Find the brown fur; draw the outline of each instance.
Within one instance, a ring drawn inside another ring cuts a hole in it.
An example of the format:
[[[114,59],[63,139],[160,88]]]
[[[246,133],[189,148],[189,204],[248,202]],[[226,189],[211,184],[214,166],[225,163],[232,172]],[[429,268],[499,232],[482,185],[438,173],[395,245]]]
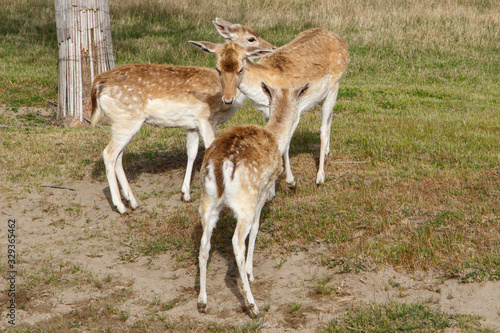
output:
[[[203,162],[202,169],[205,177],[207,174],[207,165],[211,160],[214,165],[214,169],[219,199],[224,192],[223,175],[223,164],[226,159],[230,161],[234,164],[233,175],[237,167],[244,165],[253,161],[260,161],[271,156],[280,156],[275,137],[267,129],[254,125],[243,125],[230,128],[217,137],[210,147],[206,150]]]
[[[248,34],[253,35],[256,37],[260,37],[256,31],[249,27],[241,25],[239,25],[239,28]],[[232,32],[233,30],[237,31],[237,29],[230,29]]]
[[[122,65],[121,66],[101,74],[95,79],[91,94],[93,109],[95,113],[96,99],[105,89],[109,91],[114,87],[117,87],[117,93],[122,93],[122,99],[124,103],[136,104],[136,108],[142,108],[145,101],[145,97],[152,99],[168,96],[178,96],[184,93],[190,94],[195,93],[199,99],[210,104],[221,99],[220,89],[215,92],[217,96],[214,96],[214,90],[220,86],[218,76],[215,70],[207,68],[184,66],[141,64]],[[130,97],[139,95],[143,98],[133,102]],[[124,85],[134,89],[130,91],[123,89]],[[210,87],[210,91],[206,90]]]
[[[284,119],[291,116],[286,112],[277,112],[276,114],[272,115],[270,115],[270,119],[266,127],[270,127],[279,126],[286,123]],[[277,103],[276,107],[273,109],[277,110],[281,110],[285,109],[287,104],[289,103],[288,96],[289,95],[283,94],[285,95],[280,95],[280,97],[276,102],[276,99],[271,101],[271,103]]]
[[[320,29],[311,29],[301,33],[293,40],[289,43],[279,48],[272,53],[261,58],[257,65],[261,67],[270,70],[274,69],[281,74],[281,80],[270,80],[271,84],[282,86],[293,87],[311,80],[312,77],[328,74],[332,75],[332,81],[338,81],[345,71],[349,60],[349,56],[347,44],[344,40],[334,33]],[[311,47],[303,47],[308,44]]]
[[[349,54],[346,42],[336,34],[322,29],[311,29],[301,33],[289,43],[277,49],[272,53],[264,56],[256,63],[246,61],[250,73],[245,74],[249,76],[256,76],[255,82],[264,80],[274,86],[293,87],[310,82],[314,85],[315,79],[320,79],[326,75],[331,75],[332,82],[338,82],[345,72],[349,61]],[[246,49],[230,43],[225,43],[217,52],[218,59],[217,63],[220,68],[226,68],[226,62],[231,64],[231,70],[226,70],[234,74],[239,68],[234,66],[234,61],[242,62]],[[226,52],[235,48],[235,52]]]
[[[239,70],[238,65],[238,55],[237,51],[233,48],[228,48],[225,54],[224,58],[221,62],[222,68],[223,71],[232,72],[236,72]],[[229,44],[227,45],[231,45],[233,44]]]
[[[124,213],[126,209],[121,200],[117,180],[119,181],[125,196],[131,203],[132,208],[137,207],[137,202],[125,177],[121,161],[123,150],[144,123],[162,127],[181,127],[189,130],[187,143],[188,163],[182,188],[183,200],[190,201],[189,187],[193,163],[197,153],[199,136],[203,139],[205,146],[209,146],[215,137],[215,126],[228,120],[236,111],[241,104],[242,97],[233,106],[223,102],[217,71],[211,69],[195,67],[139,64],[121,66],[101,74],[95,79],[91,95],[93,107],[92,123],[94,127],[104,114],[111,122],[112,139],[103,152],[103,158],[114,204],[120,213]]]

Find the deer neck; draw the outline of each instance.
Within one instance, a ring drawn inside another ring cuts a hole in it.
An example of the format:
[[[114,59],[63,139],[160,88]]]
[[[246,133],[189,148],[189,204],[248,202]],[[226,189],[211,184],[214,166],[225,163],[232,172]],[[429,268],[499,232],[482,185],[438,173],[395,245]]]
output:
[[[269,119],[269,101],[267,97],[263,92],[261,86],[261,81],[271,82],[272,74],[269,69],[262,65],[254,62],[248,58],[245,72],[243,77],[239,85],[239,88],[246,97],[251,100],[255,107],[261,111],[266,119]]]
[[[285,105],[281,105],[273,111],[265,128],[274,135],[277,141],[281,154],[283,154],[288,146],[292,136],[298,124],[298,110],[291,110]]]

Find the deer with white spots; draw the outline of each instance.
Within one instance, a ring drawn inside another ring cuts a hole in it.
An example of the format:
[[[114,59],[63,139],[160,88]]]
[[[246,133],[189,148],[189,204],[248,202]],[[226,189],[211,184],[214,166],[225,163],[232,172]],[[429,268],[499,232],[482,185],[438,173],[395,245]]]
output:
[[[228,101],[236,95],[237,91],[243,92],[263,114],[267,120],[270,115],[266,97],[260,88],[260,82],[265,81],[274,86],[295,87],[310,81],[311,87],[306,96],[301,100],[300,107],[301,113],[321,103],[321,118],[320,137],[321,141],[319,161],[319,166],[316,179],[316,184],[322,184],[325,180],[324,166],[326,157],[330,150],[330,133],[333,109],[336,103],[340,80],[345,72],[349,61],[348,48],[346,42],[334,33],[321,29],[310,29],[299,34],[293,41],[262,57],[257,64],[250,59],[270,52],[263,50],[251,52],[240,45],[231,42],[221,45],[208,42],[189,42],[205,51],[216,55],[217,59],[216,69],[219,71],[222,88],[223,99]],[[286,180],[290,187],[295,186],[295,180],[291,170],[289,158],[289,147],[287,147],[284,157],[286,172]],[[225,37],[234,42],[239,35],[237,31],[233,31],[232,36]]]
[[[120,213],[124,214],[127,210],[121,199],[118,182],[122,189],[123,195],[129,202],[132,210],[138,206],[123,169],[122,162],[123,151],[132,138],[139,130],[144,123],[162,127],[187,128],[187,165],[182,187],[182,200],[190,201],[190,184],[193,166],[197,154],[200,135],[206,148],[211,144],[215,137],[215,126],[226,121],[239,109],[245,96],[239,91],[228,101],[222,101],[220,82],[216,70],[201,67],[145,64],[133,64],[121,66],[101,74],[94,81],[91,93],[93,114],[91,123],[94,127],[105,114],[111,123],[112,139],[102,153],[113,204]],[[276,48],[253,32],[251,42],[246,42],[250,38],[246,35],[237,41],[242,45],[260,47],[271,51]],[[250,28],[246,28],[247,34],[252,34]]]
[[[309,83],[299,88],[273,88],[262,82],[260,87],[269,102],[270,116],[267,126],[247,125],[232,127],[217,137],[210,147],[206,150],[201,170],[203,183],[199,209],[203,228],[199,257],[200,273],[200,291],[198,299],[198,308],[200,312],[207,312],[206,276],[212,231],[216,225],[220,211],[224,206],[228,206],[234,213],[237,219],[236,227],[232,240],[233,250],[243,286],[244,295],[250,315],[255,318],[259,312],[250,289],[248,276],[253,282],[253,255],[255,242],[259,226],[260,214],[266,201],[272,193],[276,179],[283,172],[282,157],[299,122],[300,113],[299,104],[308,91]],[[245,262],[245,240],[250,233],[248,251]]]

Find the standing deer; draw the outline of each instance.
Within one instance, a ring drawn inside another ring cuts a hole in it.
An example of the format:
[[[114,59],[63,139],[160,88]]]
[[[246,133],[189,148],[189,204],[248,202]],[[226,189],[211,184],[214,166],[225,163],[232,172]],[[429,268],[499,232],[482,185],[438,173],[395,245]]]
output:
[[[299,102],[304,99],[310,83],[296,89],[282,88],[273,88],[262,82],[260,86],[269,102],[270,116],[268,123],[264,128],[254,125],[232,127],[217,137],[211,146],[206,150],[201,170],[203,183],[199,210],[202,222],[203,234],[201,241],[199,258],[200,272],[200,291],[198,299],[198,308],[201,313],[207,311],[206,279],[207,263],[209,255],[211,235],[223,205],[232,209],[237,219],[237,224],[232,240],[236,261],[243,285],[244,295],[251,316],[256,317],[259,312],[250,289],[248,275],[253,282],[253,255],[255,242],[258,230],[261,210],[273,187],[277,178],[283,172],[282,157],[298,124],[300,115]],[[245,263],[245,240],[250,233],[247,257]]]
[[[179,127],[187,129],[187,154],[188,158],[186,171],[182,186],[182,200],[190,201],[190,184],[193,166],[197,154],[200,135],[207,148],[215,138],[215,126],[226,121],[239,109],[245,97],[238,91],[230,101],[223,101],[218,73],[212,69],[197,67],[143,64],[124,65],[103,73],[95,78],[91,92],[92,106],[92,123],[94,127],[105,114],[111,121],[112,139],[102,153],[113,204],[122,215],[127,210],[121,199],[117,179],[123,191],[123,195],[130,203],[130,208],[135,209],[138,205],[124,172],[122,164],[123,151],[132,138],[139,130],[144,123],[162,127]],[[275,46],[260,38],[255,32],[251,45],[273,51]],[[237,39],[243,45],[250,46],[246,41],[248,37]]]
[[[295,87],[310,81],[311,87],[307,95],[300,103],[300,111],[304,112],[317,104],[321,104],[321,122],[320,135],[321,141],[319,165],[316,181],[318,185],[324,183],[325,179],[324,167],[325,159],[330,150],[330,133],[333,109],[337,99],[340,81],[346,70],[349,59],[348,48],[346,42],[334,33],[320,29],[311,29],[301,33],[291,42],[277,49],[271,54],[263,56],[258,63],[251,62],[250,58],[269,53],[268,50],[252,51],[231,42],[221,45],[208,42],[189,42],[205,51],[217,55],[217,61],[216,68],[219,73],[222,86],[223,100],[230,101],[236,94],[238,89],[246,95],[263,114],[265,118],[269,119],[269,110],[266,97],[259,86],[261,81],[265,81],[274,86]],[[290,187],[295,186],[295,180],[290,168],[289,155],[289,147],[287,147],[284,157],[286,172],[286,180]],[[244,32],[240,29],[227,36],[230,41],[236,41]]]

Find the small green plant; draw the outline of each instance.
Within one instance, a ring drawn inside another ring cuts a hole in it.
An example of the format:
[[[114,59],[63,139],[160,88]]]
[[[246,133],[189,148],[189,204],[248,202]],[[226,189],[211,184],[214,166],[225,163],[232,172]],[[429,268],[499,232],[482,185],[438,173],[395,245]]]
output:
[[[316,287],[316,293],[322,295],[327,296],[331,295],[334,291],[335,290],[334,286],[330,285],[327,283],[331,282],[333,275],[329,274],[325,274],[322,278],[318,279]]]
[[[290,304],[287,310],[288,314],[289,312],[290,314],[300,310],[302,306],[300,303],[295,303],[295,302],[291,304]]]
[[[74,274],[78,272],[80,272],[81,268],[81,265],[79,264],[74,264],[71,269],[71,273]]]
[[[263,325],[263,320],[251,320],[239,326],[234,326],[230,329],[228,330],[229,332],[240,333],[260,332]]]
[[[316,293],[322,295],[326,296],[330,296],[333,292],[334,291],[334,287],[330,285],[327,285],[318,283],[317,287],[316,288]]]
[[[283,265],[286,261],[286,259],[282,258],[278,261],[280,262],[276,262],[274,266],[274,268],[279,270],[280,269],[281,269]]]
[[[123,321],[127,321],[129,317],[130,316],[128,311],[120,311],[119,316],[119,320]]]
[[[108,303],[106,306],[106,309],[107,313],[114,315],[118,314],[119,313],[118,309],[111,304]]]
[[[157,295],[155,295],[151,303],[151,305],[154,305],[160,309],[160,311],[167,311],[172,309],[178,305],[179,301],[175,300],[170,302],[163,302],[159,296]]]

